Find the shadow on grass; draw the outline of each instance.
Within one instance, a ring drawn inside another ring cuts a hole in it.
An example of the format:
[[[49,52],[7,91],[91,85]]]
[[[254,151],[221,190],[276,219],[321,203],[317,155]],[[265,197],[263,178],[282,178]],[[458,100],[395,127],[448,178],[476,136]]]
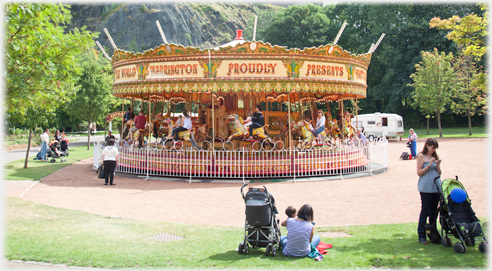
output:
[[[440,244],[436,244],[430,243],[425,245],[418,243],[417,238],[402,237],[402,234],[394,234],[391,238],[385,239],[367,239],[361,242],[354,240],[346,242],[342,245],[336,245],[330,250],[331,254],[350,255],[366,255],[367,264],[375,267],[398,268],[411,268],[440,267],[444,268],[449,267],[460,267],[464,268],[477,267],[485,267],[487,263],[487,255],[478,251],[478,243],[472,247],[468,247],[465,254],[456,254],[452,247],[444,247]],[[451,238],[452,242],[455,243],[457,239]]]
[[[267,260],[283,261],[283,262],[287,261],[291,261],[296,258],[286,257],[281,254],[279,250],[274,258],[270,253],[269,256],[265,256],[265,248],[250,248],[249,253],[247,254],[239,254],[238,251],[229,251],[222,253],[213,255],[209,257],[210,260],[227,261],[227,262],[232,261],[238,261],[245,260],[253,258],[259,258]]]

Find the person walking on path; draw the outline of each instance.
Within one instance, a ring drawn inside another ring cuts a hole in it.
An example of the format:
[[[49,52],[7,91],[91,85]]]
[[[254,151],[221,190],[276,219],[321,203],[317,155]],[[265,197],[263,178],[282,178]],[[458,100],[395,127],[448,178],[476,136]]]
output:
[[[417,153],[416,154],[417,148],[417,143],[416,141],[417,137],[417,133],[415,133],[412,127],[409,131],[410,134],[409,135],[408,140],[411,144],[410,148],[412,159],[416,159]]]
[[[113,183],[114,176],[114,172],[118,162],[119,154],[117,147],[114,146],[115,142],[113,138],[109,139],[107,143],[108,145],[104,148],[102,157],[103,157],[104,168],[105,172],[105,181],[104,185],[108,185],[108,178],[109,180],[109,185],[115,185],[115,183]]]
[[[47,149],[48,151],[49,137],[49,129],[45,129],[45,131],[44,133],[40,135],[42,143],[42,151],[41,156],[43,161],[47,161],[46,157]]]
[[[427,218],[429,218],[429,224],[436,228],[437,209],[439,201],[439,193],[438,188],[441,184],[440,178],[438,178],[441,174],[440,164],[441,162],[436,152],[438,145],[437,139],[432,138],[428,138],[425,143],[423,150],[418,154],[417,161],[417,175],[419,176],[418,185],[418,191],[420,192],[421,202],[421,208],[417,230],[420,243],[427,244],[425,226]]]

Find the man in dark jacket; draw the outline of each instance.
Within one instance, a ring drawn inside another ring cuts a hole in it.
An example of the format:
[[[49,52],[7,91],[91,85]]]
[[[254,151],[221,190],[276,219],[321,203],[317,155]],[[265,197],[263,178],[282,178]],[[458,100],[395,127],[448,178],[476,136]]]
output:
[[[255,108],[255,114],[254,112],[251,122],[252,120],[252,124],[249,127],[249,133],[250,137],[246,140],[254,140],[253,137],[253,129],[262,127],[266,124],[265,123],[264,117],[262,113],[262,109],[261,105],[256,105]]]

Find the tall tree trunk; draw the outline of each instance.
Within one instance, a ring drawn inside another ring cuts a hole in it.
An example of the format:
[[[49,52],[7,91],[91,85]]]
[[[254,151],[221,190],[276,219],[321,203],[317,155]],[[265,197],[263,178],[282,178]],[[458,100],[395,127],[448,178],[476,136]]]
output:
[[[468,113],[468,119],[469,133],[470,137],[472,134],[472,130],[471,119],[471,115],[472,114]]]
[[[438,122],[439,133],[439,137],[441,138],[443,137],[442,135],[441,122],[440,115],[440,111],[438,108],[437,112]]]
[[[28,144],[26,156],[25,161],[24,168],[28,168],[29,152],[30,152],[31,142],[32,129],[30,129],[29,132]]]

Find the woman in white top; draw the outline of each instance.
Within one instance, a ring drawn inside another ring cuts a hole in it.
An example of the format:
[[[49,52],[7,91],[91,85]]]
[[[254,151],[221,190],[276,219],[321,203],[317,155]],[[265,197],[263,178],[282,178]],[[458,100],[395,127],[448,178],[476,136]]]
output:
[[[182,123],[177,127],[172,130],[172,136],[176,142],[177,141],[179,140],[178,133],[178,132],[182,131],[191,130],[192,128],[192,122],[191,118],[188,114],[186,109],[183,109],[182,114],[183,112],[184,119],[183,123]]]
[[[108,185],[108,178],[109,180],[109,184],[112,185],[116,185],[113,183],[114,173],[115,169],[118,162],[119,157],[119,153],[117,147],[113,145],[115,144],[115,140],[112,138],[108,140],[107,145],[104,149],[103,152],[103,159],[105,174],[105,184],[103,185]]]
[[[318,116],[317,119],[316,127],[314,135],[318,137],[318,139],[322,139],[319,136],[319,134],[325,130],[325,124],[326,120],[322,110],[318,110],[317,113]]]

